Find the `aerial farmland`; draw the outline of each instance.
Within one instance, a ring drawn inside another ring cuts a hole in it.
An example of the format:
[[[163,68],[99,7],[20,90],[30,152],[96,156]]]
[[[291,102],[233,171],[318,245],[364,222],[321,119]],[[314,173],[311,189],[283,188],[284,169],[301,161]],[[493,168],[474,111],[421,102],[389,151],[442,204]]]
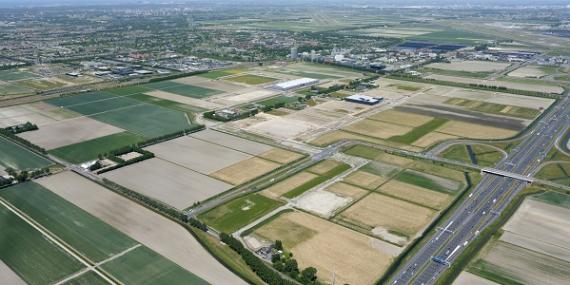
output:
[[[14,7],[0,2],[0,284],[30,285],[109,284],[315,285],[446,284],[568,284],[570,279],[570,128],[570,57],[567,7],[518,3],[483,4],[403,3],[359,5],[305,1],[293,4],[262,1],[207,1],[187,3],[155,3],[58,5],[46,0],[45,6]]]

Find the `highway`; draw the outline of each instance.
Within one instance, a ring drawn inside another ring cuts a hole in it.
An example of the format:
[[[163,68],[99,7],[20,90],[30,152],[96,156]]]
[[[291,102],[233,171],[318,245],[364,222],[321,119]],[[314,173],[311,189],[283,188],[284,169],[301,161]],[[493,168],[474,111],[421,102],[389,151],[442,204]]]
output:
[[[443,224],[443,228],[438,228],[432,238],[419,249],[392,277],[388,284],[434,284],[442,274],[474,239],[488,226],[494,222],[504,208],[512,201],[513,197],[527,186],[528,182],[523,180],[489,173],[485,173],[479,184],[459,206]],[[558,136],[565,131],[570,122],[570,98],[566,96],[536,124],[522,143],[511,151],[507,159],[499,163],[496,168],[499,172],[512,173],[531,178],[536,169],[543,161],[553,146]]]

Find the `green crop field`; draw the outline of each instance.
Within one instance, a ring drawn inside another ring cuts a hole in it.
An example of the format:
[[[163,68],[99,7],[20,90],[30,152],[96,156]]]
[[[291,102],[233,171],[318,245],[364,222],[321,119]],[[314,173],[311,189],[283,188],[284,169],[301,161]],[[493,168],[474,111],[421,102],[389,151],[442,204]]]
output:
[[[540,110],[531,108],[522,107],[499,104],[492,103],[474,100],[465,99],[457,98],[453,98],[445,101],[444,103],[446,104],[464,107],[470,110],[476,111],[478,112],[494,114],[513,117],[527,119],[533,119],[540,115]]]
[[[268,83],[278,80],[273,78],[262,76],[247,74],[246,75],[242,75],[226,79],[226,80],[235,82],[248,84],[251,85],[256,85]]]
[[[24,280],[27,284],[50,284],[59,280],[83,268],[83,265],[74,259],[61,249],[51,242],[35,229],[3,206],[0,206],[0,250],[0,259]]]
[[[175,94],[198,99],[222,93],[221,91],[212,89],[206,88],[185,84],[183,84],[171,81],[161,81],[154,83],[146,84],[145,87],[163,91]]]
[[[570,186],[570,162],[564,162],[562,163],[557,163],[549,164],[545,166],[538,172],[537,177],[543,179],[549,180],[561,184]]]
[[[143,85],[133,85],[131,86],[130,86],[115,88],[106,91],[114,95],[121,96],[133,95],[134,94],[147,92],[153,90]]]
[[[284,194],[283,197],[290,199],[294,198],[300,195],[318,185],[336,176],[349,169],[351,167],[348,165],[343,163],[335,167],[329,171],[312,179],[293,189]]]
[[[35,79],[28,79],[30,80],[26,80],[18,82],[18,84],[31,88],[39,90],[46,90],[53,89],[65,86],[66,85],[60,82],[51,80]]]
[[[190,128],[191,126],[186,118],[184,113],[157,106],[145,104],[132,107],[125,110],[120,110],[96,115],[91,118],[107,123],[143,136],[149,138],[160,136],[182,130]]]
[[[36,75],[28,72],[23,71],[5,70],[0,70],[0,80],[3,81],[12,81],[25,79],[37,77]]]
[[[63,285],[106,285],[109,283],[103,279],[96,273],[92,271],[88,271],[88,272],[82,274],[75,278],[63,283]]]
[[[17,83],[13,83],[11,84],[0,84],[0,96],[7,95],[17,94],[34,92],[34,90],[21,85]]]
[[[284,96],[278,96],[272,98],[257,102],[259,104],[266,106],[274,106],[277,104],[281,104],[281,103],[285,104],[289,103],[298,102],[298,97]]]
[[[96,102],[109,99],[117,99],[112,94],[107,92],[98,91],[96,92],[92,92],[84,93],[79,95],[67,96],[60,97],[52,99],[46,100],[47,103],[57,106],[64,107],[70,107],[74,105],[82,105]]]
[[[101,261],[121,252],[137,244],[138,243],[107,224],[103,222],[40,185],[33,182],[26,182],[6,189],[0,192],[0,196],[9,202],[52,233],[63,240],[69,245],[92,261],[96,262]]]
[[[491,39],[495,39],[484,35],[477,33],[467,31],[453,30],[445,30],[443,31],[438,31],[426,34],[415,36],[409,39],[416,41],[425,41],[435,43],[463,44],[470,45],[476,44],[482,42],[486,42]]]
[[[173,101],[159,98],[151,96],[144,94],[135,94],[133,95],[129,95],[129,98],[137,100],[141,102],[158,106],[162,107],[183,112],[198,113],[206,111],[206,109],[195,106],[188,105]]]
[[[548,192],[547,192],[532,196],[531,199],[536,200],[550,204],[570,209],[570,195],[567,195],[556,192],[552,192],[550,191]]]
[[[211,71],[197,75],[198,76],[211,79],[215,79],[226,76],[238,74],[244,72],[244,70],[240,69],[229,69],[225,70],[217,70]]]
[[[314,72],[310,72],[295,70],[291,70],[285,69],[287,70],[282,70],[278,72],[280,73],[287,74],[310,78],[322,80],[323,79],[339,79],[343,77],[338,76],[334,76],[332,75]]]
[[[356,145],[346,150],[345,153],[349,155],[356,156],[368,159],[373,160],[381,154],[384,153],[380,150],[377,150],[377,149],[365,146],[360,145]]]
[[[185,116],[185,113],[177,111],[154,104],[150,104],[137,100],[126,97],[118,97],[106,92],[94,92],[76,96],[62,97],[47,101],[48,103],[65,107],[73,111],[89,116],[94,119],[113,125],[148,138],[156,137],[189,128],[190,126]]]
[[[14,143],[3,137],[0,137],[0,165],[7,169],[9,167],[14,169],[23,170],[42,168],[55,164],[47,159],[29,150]]]
[[[493,148],[483,145],[454,145],[444,151],[441,155],[443,158],[476,164],[485,167],[490,167],[495,165],[503,158],[503,154],[499,151]]]
[[[266,214],[282,205],[282,202],[273,200],[264,196],[257,194],[252,194],[239,198],[217,207],[199,216],[207,224],[222,232],[231,233],[261,217]]]
[[[79,163],[96,159],[99,154],[103,154],[116,149],[134,144],[144,140],[144,137],[128,132],[122,132],[94,139],[79,143],[66,146],[51,150],[49,152],[54,155],[72,163]]]
[[[435,191],[440,192],[447,194],[453,194],[456,189],[449,189],[441,185],[440,183],[418,173],[406,170],[401,172],[393,179],[403,182],[421,187]]]
[[[434,131],[448,121],[448,120],[441,118],[435,118],[422,125],[415,128],[409,132],[403,135],[390,137],[388,140],[395,142],[406,144],[410,144],[414,142],[430,132]]]
[[[151,285],[158,284],[166,284],[170,285],[185,284],[192,284],[199,285],[208,283],[190,272],[187,271],[171,261],[163,257],[151,250],[145,247],[139,247],[120,257],[102,265],[102,269],[109,273],[117,279],[123,284],[129,285],[131,284],[136,285],[147,284]]]

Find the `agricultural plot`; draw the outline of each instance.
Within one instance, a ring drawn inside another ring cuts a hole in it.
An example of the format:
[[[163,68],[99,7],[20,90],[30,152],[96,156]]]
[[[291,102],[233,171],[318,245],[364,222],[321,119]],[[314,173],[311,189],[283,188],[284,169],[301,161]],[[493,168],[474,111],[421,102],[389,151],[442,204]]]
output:
[[[49,153],[73,163],[79,163],[96,159],[99,154],[103,154],[120,148],[138,143],[144,140],[144,137],[128,132],[122,132],[101,137],[75,144],[65,146],[50,150]]]
[[[280,197],[293,189],[300,187],[319,177],[318,175],[312,173],[306,172],[301,172],[294,175],[262,191],[261,194],[262,194],[270,198],[276,199]]]
[[[240,93],[244,90],[251,88],[252,87],[246,87],[240,84],[227,81],[220,79],[213,80],[199,76],[192,76],[188,77],[179,78],[172,81],[175,82],[190,85],[196,86],[208,89],[218,90],[229,93]]]
[[[3,280],[6,284],[19,285],[24,285],[28,284],[3,262],[0,259],[0,280]]]
[[[548,180],[565,185],[570,185],[570,162],[561,162],[559,163],[550,163],[543,166],[537,174],[537,177]]]
[[[63,107],[90,117],[91,118],[114,126],[148,138],[156,137],[189,128],[191,126],[185,113],[150,104],[143,103],[137,100],[124,97],[118,97],[109,93],[101,92],[93,92],[75,96],[64,97],[48,100],[47,102],[54,105]]]
[[[313,266],[318,270],[319,280],[326,284],[331,284],[333,274],[335,278],[335,282],[345,284],[373,284],[385,271],[395,256],[399,255],[400,249],[395,246],[350,230],[325,220],[301,212],[287,212],[271,219],[271,221],[257,228],[250,237],[267,241],[282,240],[285,248],[291,251],[301,267]]]
[[[473,78],[460,77],[445,75],[432,74],[426,77],[428,79],[468,84],[473,84],[490,86],[503,87],[510,89],[521,90],[535,92],[539,92],[559,94],[563,93],[563,88],[558,86],[554,86],[551,84],[546,83],[541,85],[539,84],[531,84],[527,83],[496,80],[495,81],[485,80],[481,80]]]
[[[264,84],[276,81],[276,79],[274,78],[256,75],[250,74],[246,74],[244,75],[239,75],[234,77],[226,78],[225,80],[233,82],[241,83],[249,85],[257,85]]]
[[[5,199],[14,206],[79,252],[94,262],[99,262],[119,253],[133,246],[138,243],[123,234],[77,207],[56,195],[40,185],[33,182],[28,182],[12,187],[10,187],[0,192],[0,196]]]
[[[456,44],[475,45],[478,43],[482,43],[487,42],[490,40],[496,40],[496,38],[490,36],[468,31],[462,30],[455,30],[447,29],[449,30],[436,31],[426,34],[415,36],[408,39],[416,41],[423,41],[433,43]]]
[[[198,76],[210,79],[217,79],[221,77],[238,74],[243,72],[245,70],[239,69],[225,69],[221,70],[218,70],[210,71],[206,73],[202,73],[198,75]]]
[[[378,190],[380,193],[404,200],[436,210],[441,210],[450,203],[453,198],[453,196],[446,193],[439,192],[423,187],[412,184],[399,181],[395,179],[381,186]]]
[[[12,95],[26,93],[30,93],[34,92],[34,90],[21,85],[17,83],[2,83],[4,84],[0,84],[0,96]]]
[[[267,152],[273,149],[272,147],[264,144],[259,143],[245,139],[232,135],[208,129],[209,130],[205,130],[191,134],[190,136],[197,139],[219,145],[242,152],[252,155],[259,155],[263,153]]]
[[[483,249],[479,257],[468,267],[468,271],[495,282],[500,283],[541,284],[566,284],[570,274],[570,255],[569,244],[565,237],[569,235],[570,199],[567,195],[550,192],[526,199],[516,212],[503,227],[503,232],[498,240],[493,241]]]
[[[61,121],[45,125],[34,131],[25,132],[18,135],[20,137],[44,148],[49,150],[72,144],[78,143],[109,135],[115,134],[123,131],[123,130],[112,125],[106,124],[88,117],[80,117]]]
[[[146,247],[138,247],[119,258],[104,264],[102,268],[118,279],[123,284],[130,284],[134,285],[143,284],[204,284],[210,284],[193,274],[185,270],[171,261],[162,257]]]
[[[40,179],[38,183],[87,212],[126,234],[131,238],[146,246],[162,256],[172,261],[211,284],[247,284],[223,266],[202,247],[187,230],[176,223],[136,203],[71,172],[64,172],[59,174]]]
[[[413,239],[418,232],[429,223],[436,213],[434,210],[377,193],[372,193],[356,203],[338,215],[334,220],[340,223],[364,232],[371,233],[386,241],[396,244],[402,245]]]
[[[448,100],[443,103],[446,104],[463,107],[469,110],[485,113],[500,115],[532,120],[541,114],[541,110],[530,108],[521,107],[499,104],[492,103],[481,101],[454,98]]]
[[[0,161],[0,165],[4,168],[11,168],[21,170],[28,170],[42,168],[47,167],[54,164],[51,161],[23,147],[12,142],[5,138],[0,136],[0,154],[2,158]]]
[[[484,167],[491,167],[496,165],[500,160],[504,158],[504,154],[500,151],[495,148],[489,146],[483,145],[453,145],[440,154],[441,156],[448,159],[466,162],[475,164],[480,165]]]
[[[145,87],[166,92],[198,99],[205,98],[214,95],[222,93],[221,91],[192,85],[186,84],[182,84],[172,81],[160,81],[162,82],[150,83],[145,85]]]
[[[0,227],[3,229],[0,232],[0,238],[3,242],[0,248],[0,259],[5,264],[28,284],[49,284],[56,282],[73,273],[81,269],[84,266],[78,261],[44,236],[38,231],[15,214],[5,207],[0,205]]]
[[[41,127],[44,125],[62,120],[74,118],[78,115],[65,109],[61,109],[43,102],[37,102],[35,103],[0,108],[0,127],[7,127],[30,122]]]
[[[436,69],[440,69],[454,71],[472,72],[476,73],[478,72],[489,73],[501,71],[510,66],[510,63],[499,62],[481,61],[454,61],[447,63],[432,63],[427,65],[426,67]]]
[[[227,233],[232,233],[246,225],[260,218],[285,203],[277,201],[258,194],[251,194],[237,199],[217,207],[207,212],[200,215],[199,218],[206,223],[219,231]]]
[[[176,139],[150,146],[146,148],[160,158],[204,174],[210,174],[219,170],[253,157],[252,155],[231,149],[226,147],[191,137],[185,136]]]
[[[339,209],[343,208],[355,200],[365,195],[368,191],[355,186],[340,182],[337,182],[324,189],[319,189],[303,194],[296,199],[294,203],[295,207],[315,214],[328,219],[336,213]]]
[[[547,72],[547,69],[541,66],[533,65],[529,65],[522,67],[515,70],[507,74],[511,77],[528,78],[540,78],[549,74],[549,72]]]
[[[179,209],[183,209],[191,206],[196,202],[202,201],[232,188],[232,185],[225,183],[202,174],[161,159],[156,158],[147,160],[112,171],[103,174],[104,177],[132,190],[158,200],[171,206]]]
[[[280,164],[256,157],[255,157],[245,160],[210,174],[210,176],[233,185],[239,185],[252,180],[256,178],[272,171],[278,168]]]
[[[14,81],[26,79],[35,78],[38,76],[34,74],[26,71],[3,70],[2,70],[0,72],[0,81]]]

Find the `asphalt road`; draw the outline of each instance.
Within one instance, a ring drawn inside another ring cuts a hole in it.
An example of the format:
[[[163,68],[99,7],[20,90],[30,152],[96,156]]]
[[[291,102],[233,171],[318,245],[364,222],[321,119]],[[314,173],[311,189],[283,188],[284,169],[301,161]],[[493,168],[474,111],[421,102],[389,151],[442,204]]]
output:
[[[513,197],[527,186],[526,182],[512,178],[489,174],[485,174],[478,185],[446,221],[443,228],[439,228],[432,238],[392,277],[388,284],[433,284],[454,261],[477,235],[497,218],[501,212],[511,201]],[[565,98],[536,124],[528,136],[519,146],[512,150],[507,159],[497,165],[497,169],[530,177],[545,158],[553,146],[557,136],[561,134],[570,123],[570,98],[566,95]]]

